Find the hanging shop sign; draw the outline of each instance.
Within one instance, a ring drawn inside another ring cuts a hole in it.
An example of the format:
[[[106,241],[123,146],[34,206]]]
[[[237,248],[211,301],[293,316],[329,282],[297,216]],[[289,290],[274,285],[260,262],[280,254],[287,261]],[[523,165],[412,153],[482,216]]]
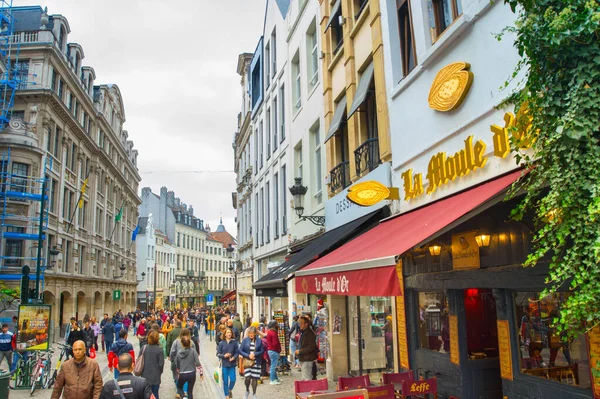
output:
[[[477,235],[477,231],[471,231],[458,234],[452,236],[452,259],[453,269],[471,269],[480,267],[480,258],[479,247],[477,244],[475,237]]]
[[[499,346],[500,368],[501,374],[501,378],[512,381],[513,379],[512,361],[512,357],[510,337],[510,329],[508,320],[497,320],[498,342]]]
[[[458,341],[459,337],[458,330],[458,319],[457,315],[448,315],[449,322],[450,348],[450,360],[452,364],[460,365],[460,360],[459,345]]]
[[[400,295],[395,297],[396,303],[396,310],[397,328],[399,352],[400,367],[406,370],[410,370],[408,351],[408,342],[406,324],[406,316],[404,296]],[[402,261],[400,260],[396,266],[396,271],[401,292],[403,293],[404,287],[402,267]]]
[[[361,206],[372,206],[384,200],[395,200],[399,199],[398,188],[394,187],[388,187],[374,180],[371,180],[355,184],[348,189],[347,198],[354,203]]]
[[[412,169],[405,170],[401,175],[403,182],[404,199],[408,201],[426,194],[429,195],[433,193],[439,188],[453,181],[485,167],[487,160],[485,153],[487,146],[482,139],[475,141],[475,135],[470,135],[464,142],[464,148],[449,156],[446,152],[439,152],[431,157],[425,177],[429,187],[425,192],[422,172],[414,173]],[[511,112],[507,112],[504,116],[504,126],[491,125],[490,129],[493,134],[494,156],[505,159],[510,153],[510,138],[518,140],[521,148],[527,148],[534,141],[530,134],[530,123],[517,122],[524,119],[528,122],[526,109],[523,117],[517,117]]]
[[[51,305],[19,305],[18,324],[19,327],[16,343],[17,350],[26,351],[48,350],[49,346],[49,332],[51,309]]]
[[[457,62],[448,65],[441,69],[435,77],[429,92],[428,101],[430,108],[438,111],[445,112],[453,110],[457,108],[461,105],[469,91],[473,80],[473,73],[469,71],[470,64],[463,62]]]
[[[591,374],[592,382],[592,390],[595,399],[600,399],[600,378],[593,375],[592,369],[600,369],[600,326],[596,326],[591,330],[587,333],[587,337],[589,358],[589,362]]]

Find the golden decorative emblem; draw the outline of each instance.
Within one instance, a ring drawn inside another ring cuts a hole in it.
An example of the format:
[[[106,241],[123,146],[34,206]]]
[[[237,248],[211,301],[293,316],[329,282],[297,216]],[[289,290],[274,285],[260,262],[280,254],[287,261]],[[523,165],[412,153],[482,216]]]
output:
[[[463,101],[471,86],[473,79],[473,73],[469,71],[470,64],[463,62],[457,62],[448,65],[441,69],[437,74],[431,87],[429,94],[428,101],[430,108],[443,112],[450,111],[458,107]]]
[[[303,277],[301,284],[304,292],[308,292],[308,282],[305,277],[304,279]]]
[[[389,197],[390,195],[390,189],[377,181],[364,181],[366,182],[359,183],[349,188],[347,197],[353,202],[362,206],[371,206]]]

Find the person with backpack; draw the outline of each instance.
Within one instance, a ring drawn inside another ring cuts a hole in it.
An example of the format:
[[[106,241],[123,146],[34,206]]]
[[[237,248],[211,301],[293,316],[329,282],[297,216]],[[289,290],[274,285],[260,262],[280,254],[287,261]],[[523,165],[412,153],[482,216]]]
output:
[[[119,337],[120,335],[120,330],[124,327],[122,322],[121,319],[117,318],[113,318],[113,323],[115,327],[115,333],[116,337]]]
[[[134,359],[126,353],[119,356],[116,363],[118,368],[119,377],[112,380],[107,381],[102,389],[101,394],[99,399],[151,399],[153,394],[150,386],[145,378],[133,375],[133,369]]]
[[[119,331],[119,339],[112,345],[109,353],[108,354],[108,366],[110,371],[114,371],[114,377],[115,379],[119,377],[118,362],[119,356],[123,354],[129,353],[135,362],[135,353],[133,347],[131,343],[127,342],[127,332],[124,328]]]

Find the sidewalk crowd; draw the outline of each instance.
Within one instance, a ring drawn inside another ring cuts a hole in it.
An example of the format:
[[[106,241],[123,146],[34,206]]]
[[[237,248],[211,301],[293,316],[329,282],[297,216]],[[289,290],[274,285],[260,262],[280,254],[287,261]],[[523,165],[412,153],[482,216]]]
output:
[[[172,310],[117,312],[111,316],[104,314],[101,321],[87,315],[81,320],[72,317],[66,329],[64,340],[70,347],[62,364],[50,397],[56,399],[155,399],[162,397],[174,398],[252,398],[293,393],[293,378],[281,380],[280,374],[297,372],[295,379],[315,379],[318,349],[309,314],[295,317],[289,329],[290,357],[280,356],[282,349],[278,331],[280,325],[274,320],[269,321],[263,316],[257,322],[249,318],[242,322],[238,314],[226,308],[195,308]],[[16,366],[15,341],[18,325],[14,323],[14,331],[9,331],[9,325],[3,325],[0,334],[0,368],[5,358],[10,369]],[[22,391],[12,391],[11,399],[19,397]],[[270,387],[258,388],[268,379]],[[50,392],[40,390],[45,398]],[[171,372],[165,374],[165,364]]]

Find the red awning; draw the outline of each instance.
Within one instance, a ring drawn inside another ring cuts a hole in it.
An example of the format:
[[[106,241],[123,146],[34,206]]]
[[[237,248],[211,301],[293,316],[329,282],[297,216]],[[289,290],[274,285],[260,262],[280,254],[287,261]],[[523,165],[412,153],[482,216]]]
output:
[[[225,295],[220,299],[220,302],[226,302],[229,300],[233,300],[235,299],[236,291],[237,290],[233,290],[231,291]]]
[[[404,253],[450,225],[502,192],[520,177],[523,171],[516,171],[453,196],[385,221],[296,273],[296,288],[298,293],[315,293],[320,294],[372,296],[395,296],[400,290],[395,272],[395,257]]]

